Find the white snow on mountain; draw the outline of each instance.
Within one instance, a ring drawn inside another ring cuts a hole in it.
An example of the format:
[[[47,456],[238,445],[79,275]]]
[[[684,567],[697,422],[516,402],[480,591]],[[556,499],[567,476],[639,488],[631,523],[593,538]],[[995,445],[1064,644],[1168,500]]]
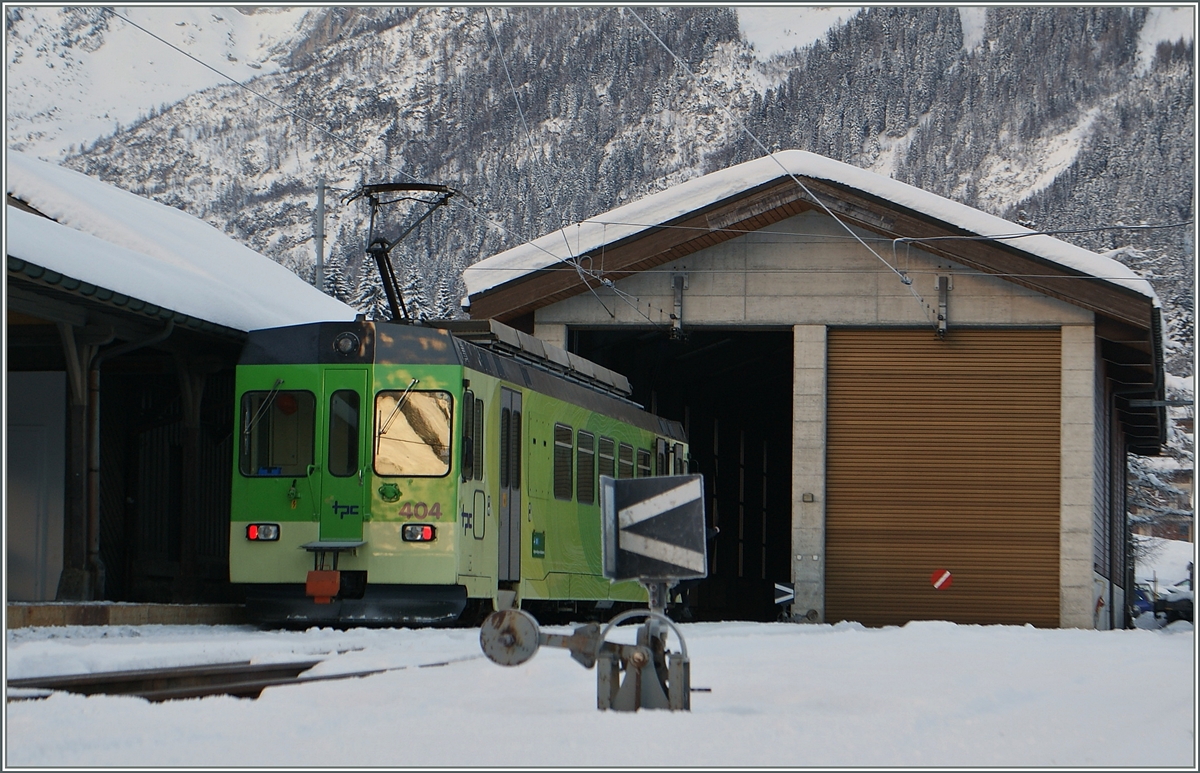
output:
[[[812,45],[831,29],[844,23],[863,9],[856,7],[811,6],[776,6],[738,6],[737,11],[742,32],[747,41],[751,43],[758,58],[764,60]]]
[[[233,79],[243,82],[278,69],[280,58],[290,51],[288,44],[309,7],[264,7],[252,9],[226,7],[118,6],[112,10],[129,22],[95,7],[58,7],[26,6],[7,8],[6,52],[7,146],[49,160],[59,160],[71,150],[195,92]],[[204,63],[192,62],[172,45]]]
[[[1194,5],[1185,7],[1156,7],[1149,9],[1147,20],[1140,33],[1138,53],[1140,70],[1145,71],[1153,61],[1157,45],[1161,42],[1175,43],[1180,40],[1193,41],[1196,21]]]

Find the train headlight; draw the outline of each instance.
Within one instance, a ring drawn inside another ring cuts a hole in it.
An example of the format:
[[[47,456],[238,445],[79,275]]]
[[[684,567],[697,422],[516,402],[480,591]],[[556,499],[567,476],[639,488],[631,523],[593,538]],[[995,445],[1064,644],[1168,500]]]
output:
[[[403,541],[414,542],[424,542],[433,541],[436,537],[436,530],[432,525],[424,524],[405,524],[402,529],[402,537]]]
[[[335,337],[333,343],[335,351],[339,354],[345,356],[358,352],[360,345],[360,340],[354,333],[348,332],[343,332]]]
[[[280,534],[280,528],[278,524],[266,523],[257,523],[247,525],[246,530],[246,536],[249,541],[278,541]]]

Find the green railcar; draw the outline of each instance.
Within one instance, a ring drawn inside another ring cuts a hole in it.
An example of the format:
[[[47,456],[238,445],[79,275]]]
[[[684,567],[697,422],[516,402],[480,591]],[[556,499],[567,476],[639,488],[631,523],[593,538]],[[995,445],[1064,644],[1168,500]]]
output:
[[[238,446],[234,461],[229,556],[231,582],[245,585],[248,612],[259,622],[276,625],[433,623],[507,606],[544,601],[606,607],[612,602],[645,602],[645,590],[635,583],[610,583],[602,574],[598,476],[632,477],[686,472],[686,440],[680,423],[656,417],[630,401],[625,378],[496,322],[436,322],[421,326],[360,320],[329,322],[253,331],[237,367],[236,388]]]

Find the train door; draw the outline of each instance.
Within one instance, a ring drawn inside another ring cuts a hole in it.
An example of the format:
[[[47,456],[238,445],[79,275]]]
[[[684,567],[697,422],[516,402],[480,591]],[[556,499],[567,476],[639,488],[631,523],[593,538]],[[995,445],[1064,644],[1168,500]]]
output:
[[[354,541],[362,539],[365,466],[369,457],[364,450],[367,423],[363,419],[366,406],[367,369],[350,369],[328,369],[324,371],[323,396],[326,417],[322,427],[324,458],[319,460],[321,497],[319,537],[322,541]]]
[[[502,387],[501,394],[500,424],[498,428],[499,450],[498,569],[498,582],[514,582],[520,580],[521,510],[522,444],[521,440],[522,394]]]

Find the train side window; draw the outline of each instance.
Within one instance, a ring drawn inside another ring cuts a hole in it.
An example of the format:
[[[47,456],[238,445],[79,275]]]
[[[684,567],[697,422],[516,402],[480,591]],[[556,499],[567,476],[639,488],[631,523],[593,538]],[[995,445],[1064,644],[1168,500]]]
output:
[[[244,476],[305,476],[314,461],[315,397],[311,392],[295,390],[281,391],[246,391],[241,400],[241,424],[239,468]]]
[[[556,423],[554,429],[553,476],[554,495],[556,499],[565,500],[572,500],[572,483],[573,431],[571,427]]]
[[[595,498],[595,439],[593,434],[581,430],[577,434],[577,501],[581,504],[594,504]]]
[[[661,476],[671,475],[671,473],[668,461],[668,447],[665,440],[658,438],[656,441],[656,458],[657,464],[656,471],[656,475]]]
[[[509,488],[509,482],[510,432],[509,430],[510,416],[510,409],[504,407],[501,412],[499,445],[500,447],[500,458],[499,462],[500,468],[500,479],[499,484],[501,488]]]
[[[633,449],[631,445],[624,443],[620,443],[618,449],[618,478],[630,478],[634,477]]]
[[[642,478],[651,476],[651,456],[649,450],[639,448],[637,451],[637,477]]]
[[[511,417],[510,442],[510,455],[511,471],[510,478],[511,488],[518,489],[521,483],[521,411],[513,411]]]
[[[484,444],[484,402],[476,397],[474,415],[474,440],[477,451],[474,455],[473,474],[474,479],[482,481],[484,475],[483,454]]]
[[[599,441],[599,475],[604,476],[615,477],[615,451],[614,442],[611,438],[601,437]]]
[[[438,477],[447,475],[450,470],[451,454],[452,396],[446,391],[383,390],[376,394],[375,407],[376,420],[374,442],[375,448],[374,469],[379,475]]]
[[[473,392],[466,390],[463,395],[462,408],[462,441],[461,476],[463,481],[471,480],[474,476],[475,438],[474,433],[476,425],[474,418],[475,404]]]
[[[360,394],[354,390],[337,390],[330,396],[329,411],[328,455],[328,468],[331,475],[342,477],[355,475],[359,469],[359,456]]]

